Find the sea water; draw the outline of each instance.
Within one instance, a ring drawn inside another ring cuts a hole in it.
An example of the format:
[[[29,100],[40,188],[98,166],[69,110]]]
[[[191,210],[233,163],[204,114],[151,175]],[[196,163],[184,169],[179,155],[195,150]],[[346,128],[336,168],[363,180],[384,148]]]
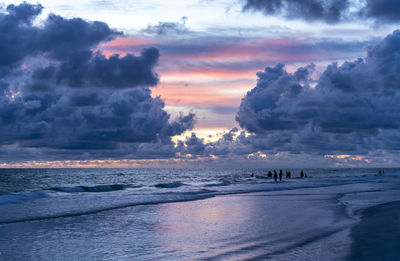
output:
[[[308,260],[356,259],[357,255],[353,250],[361,248],[353,243],[352,232],[360,223],[363,210],[386,203],[399,201],[400,169],[386,169],[382,175],[378,174],[379,169],[303,169],[308,178],[300,178],[300,169],[290,169],[293,178],[277,182],[267,176],[267,169],[0,169],[0,260],[147,260],[158,259],[169,260],[182,259],[239,260],[243,259]]]

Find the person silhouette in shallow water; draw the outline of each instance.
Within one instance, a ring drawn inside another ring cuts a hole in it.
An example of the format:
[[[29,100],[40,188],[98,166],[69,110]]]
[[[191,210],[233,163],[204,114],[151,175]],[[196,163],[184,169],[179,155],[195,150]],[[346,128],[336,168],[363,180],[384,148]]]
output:
[[[301,170],[300,177],[303,178],[304,178],[304,174],[303,170]]]
[[[274,179],[276,183],[277,181],[277,173],[274,169]]]
[[[252,174],[249,176],[253,178],[254,177],[254,173],[250,173]]]
[[[279,180],[282,181],[282,178],[283,174],[282,170],[280,170],[279,175]]]
[[[270,171],[268,171],[268,176],[267,174],[268,177],[272,177],[272,172]]]

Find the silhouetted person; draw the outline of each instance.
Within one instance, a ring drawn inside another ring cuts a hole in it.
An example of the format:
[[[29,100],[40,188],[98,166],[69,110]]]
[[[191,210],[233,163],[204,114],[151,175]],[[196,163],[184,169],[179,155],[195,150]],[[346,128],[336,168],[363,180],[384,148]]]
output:
[[[253,178],[254,177],[254,173],[250,173],[252,174],[249,176]]]
[[[301,170],[300,177],[303,178],[304,178],[304,174],[303,170]]]
[[[277,181],[277,176],[278,176],[276,171],[274,169],[274,179],[276,183]]]
[[[270,171],[268,171],[268,176],[267,174],[268,177],[272,177],[272,172]]]
[[[280,170],[279,175],[279,180],[282,181],[282,177],[283,173],[282,170]]]
[[[382,173],[381,169],[380,171],[379,169],[378,174],[381,175]]]

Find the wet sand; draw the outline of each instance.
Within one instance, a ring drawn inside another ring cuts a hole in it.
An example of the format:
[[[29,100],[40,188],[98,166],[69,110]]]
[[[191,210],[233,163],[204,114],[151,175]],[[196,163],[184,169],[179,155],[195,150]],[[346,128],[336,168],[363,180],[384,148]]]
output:
[[[351,253],[348,258],[350,260],[400,260],[400,201],[387,203],[371,207],[362,212],[361,222],[354,227],[351,232],[351,237],[353,241],[351,248]]]

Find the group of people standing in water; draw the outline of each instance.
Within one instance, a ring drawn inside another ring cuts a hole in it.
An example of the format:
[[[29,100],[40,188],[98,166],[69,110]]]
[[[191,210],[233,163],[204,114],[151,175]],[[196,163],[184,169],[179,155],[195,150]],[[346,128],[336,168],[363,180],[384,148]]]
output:
[[[279,181],[282,181],[283,175],[283,171],[281,170],[279,170],[279,173],[275,170],[272,171],[274,172],[268,171],[267,177],[270,178],[272,178],[273,177],[276,183],[278,181],[278,177],[279,177]],[[301,170],[300,174],[300,178],[306,178],[307,176],[307,174],[302,171],[304,170]],[[290,171],[286,171],[286,178],[289,179],[291,178],[291,173]],[[251,175],[251,177],[255,177],[253,172]]]

